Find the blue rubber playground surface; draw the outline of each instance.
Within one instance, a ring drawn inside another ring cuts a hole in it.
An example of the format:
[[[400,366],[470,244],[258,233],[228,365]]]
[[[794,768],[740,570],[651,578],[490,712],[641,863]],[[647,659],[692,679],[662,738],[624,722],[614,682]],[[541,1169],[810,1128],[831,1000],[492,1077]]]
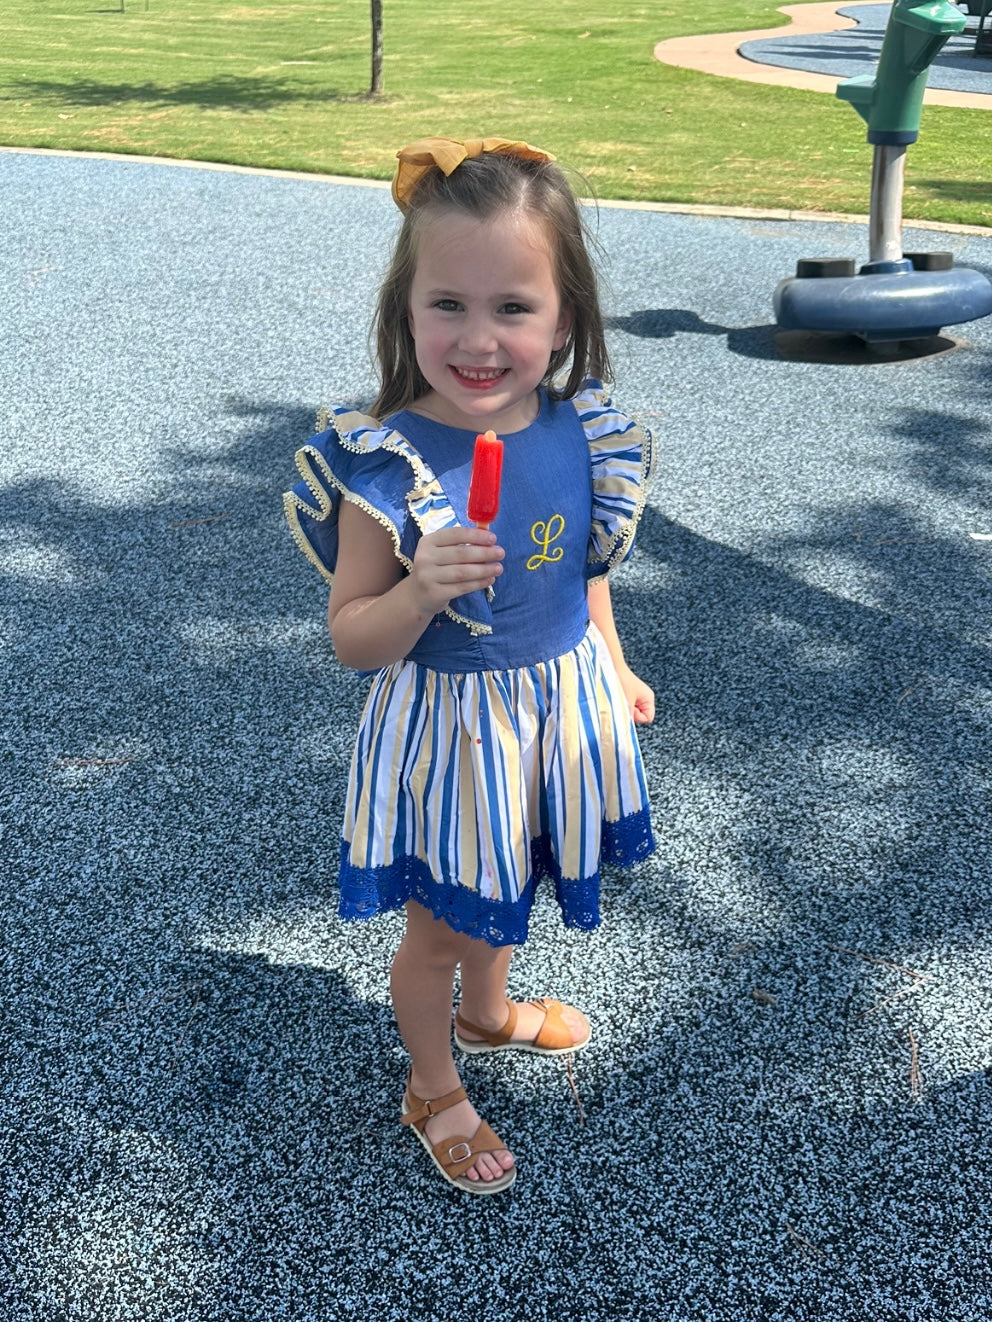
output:
[[[0,1312],[3,1322],[462,1322],[573,1318],[580,1322],[986,1322],[992,1309],[992,909],[989,878],[992,580],[992,318],[948,328],[946,352],[918,358],[790,355],[775,338],[771,294],[801,256],[867,256],[864,225],[694,216],[604,207],[593,220],[603,247],[617,398],[655,430],[661,460],[635,557],[615,582],[616,610],[631,662],[656,688],[659,716],[643,735],[659,852],[635,872],[603,877],[604,924],[595,934],[563,933],[546,899],[510,976],[516,995],[558,994],[588,1011],[596,1037],[574,1067],[584,1124],[562,1067],[534,1057],[468,1059],[463,1077],[479,1108],[516,1151],[521,1175],[509,1195],[474,1201],[443,1186],[398,1118],[405,1063],[387,999],[387,968],[400,920],[346,927],[335,918],[335,862],[345,776],[365,684],[335,664],[323,623],[326,591],[285,530],[280,497],[322,401],[368,402],[373,380],[365,336],[374,288],[398,221],[387,190],[324,180],[13,152],[0,154],[4,314],[0,464],[0,827],[3,853]],[[907,229],[907,248],[941,249],[992,277],[992,236]]]
[[[878,61],[891,9],[890,3],[838,9],[838,13],[855,20],[858,27],[820,34],[753,39],[739,46],[740,54],[755,62],[843,78],[870,75]],[[965,31],[949,38],[930,66],[927,84],[931,88],[992,95],[992,58],[975,56],[977,17],[970,17]]]

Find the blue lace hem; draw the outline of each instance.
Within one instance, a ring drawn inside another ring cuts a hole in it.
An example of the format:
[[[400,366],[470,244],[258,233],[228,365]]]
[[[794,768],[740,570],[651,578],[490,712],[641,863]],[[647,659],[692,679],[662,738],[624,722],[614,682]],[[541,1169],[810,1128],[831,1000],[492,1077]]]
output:
[[[341,851],[339,917],[349,921],[363,921],[400,908],[412,899],[456,931],[496,947],[524,944],[538,884],[545,879],[552,880],[565,927],[591,931],[600,925],[598,870],[592,877],[574,880],[562,877],[548,835],[531,841],[531,876],[521,897],[513,904],[486,899],[470,888],[438,882],[424,861],[416,857],[399,858],[387,867],[364,869],[352,864],[348,842],[342,840]],[[630,866],[649,856],[655,847],[647,808],[617,822],[603,822],[601,861],[614,866]]]

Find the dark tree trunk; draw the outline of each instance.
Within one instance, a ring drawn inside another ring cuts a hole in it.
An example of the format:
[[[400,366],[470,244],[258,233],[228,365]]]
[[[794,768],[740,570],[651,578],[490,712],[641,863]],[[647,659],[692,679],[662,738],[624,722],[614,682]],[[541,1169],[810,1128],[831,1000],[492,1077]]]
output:
[[[372,57],[370,95],[375,96],[381,95],[383,88],[383,75],[382,71],[383,55],[383,29],[382,0],[371,0]]]

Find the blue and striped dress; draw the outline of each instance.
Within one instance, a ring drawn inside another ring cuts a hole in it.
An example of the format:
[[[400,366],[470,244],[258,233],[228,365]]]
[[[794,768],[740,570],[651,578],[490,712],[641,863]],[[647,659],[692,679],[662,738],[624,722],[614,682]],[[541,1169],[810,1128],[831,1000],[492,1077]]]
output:
[[[538,881],[551,878],[566,926],[596,927],[601,863],[629,865],[649,855],[653,845],[644,772],[628,705],[605,643],[588,616],[587,588],[628,555],[644,503],[651,462],[651,435],[613,405],[598,382],[589,382],[572,401],[555,401],[544,395],[536,422],[505,439],[501,504],[493,527],[507,556],[494,589],[453,599],[405,658],[375,673],[361,720],[350,775],[341,845],[341,916],[362,919],[416,900],[455,929],[498,946],[523,942]],[[474,435],[404,411],[385,422],[339,408],[330,413],[331,426],[296,453],[302,480],[285,496],[286,515],[300,548],[331,583],[337,558],[337,513],[341,500],[353,501],[390,530],[397,558],[409,570],[420,536],[465,522]]]

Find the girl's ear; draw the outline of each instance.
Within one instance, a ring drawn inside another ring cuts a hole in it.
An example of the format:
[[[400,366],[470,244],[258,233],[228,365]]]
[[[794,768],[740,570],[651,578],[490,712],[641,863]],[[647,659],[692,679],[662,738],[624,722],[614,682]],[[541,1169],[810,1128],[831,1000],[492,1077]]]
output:
[[[553,349],[557,351],[563,348],[571,331],[574,318],[571,306],[563,305],[558,321],[553,342]]]

